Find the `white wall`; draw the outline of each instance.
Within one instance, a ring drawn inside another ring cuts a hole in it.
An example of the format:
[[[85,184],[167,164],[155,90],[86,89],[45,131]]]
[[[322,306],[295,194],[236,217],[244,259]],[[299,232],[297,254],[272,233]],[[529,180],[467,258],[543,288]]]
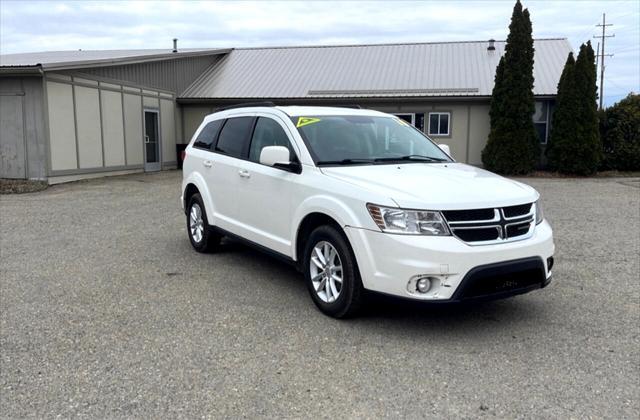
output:
[[[123,93],[124,109],[124,122],[126,145],[126,165],[143,165],[143,143],[139,140],[143,138],[142,107],[142,101],[141,97],[133,94]]]
[[[50,150],[50,167],[52,171],[61,170],[77,169],[78,165],[76,147],[75,114],[73,102],[73,94],[72,85],[49,81],[47,81],[46,90],[48,109]]]
[[[102,139],[100,113],[99,93],[98,89],[79,86],[74,86],[75,96],[75,115],[77,127],[77,138],[79,158],[79,166],[81,169],[92,168],[103,168]]]
[[[122,100],[122,93],[104,90],[101,93],[102,124],[104,143],[104,158],[105,166],[109,167],[114,166],[126,166],[125,157],[124,122]]]
[[[66,176],[72,174],[123,170],[128,169],[142,169],[144,164],[143,108],[158,110],[160,114],[160,143],[163,167],[173,167],[176,162],[176,108],[174,95],[166,92],[98,80],[86,75],[47,74],[46,88],[50,139],[50,176]]]

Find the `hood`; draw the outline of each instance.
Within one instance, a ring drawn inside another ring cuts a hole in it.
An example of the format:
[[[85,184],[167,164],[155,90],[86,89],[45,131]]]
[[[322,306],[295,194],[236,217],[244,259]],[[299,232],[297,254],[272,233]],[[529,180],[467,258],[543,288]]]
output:
[[[500,207],[528,203],[538,200],[539,195],[532,187],[497,175],[482,169],[459,163],[407,163],[405,164],[359,165],[320,168],[323,174],[390,198],[403,208],[442,210]]]

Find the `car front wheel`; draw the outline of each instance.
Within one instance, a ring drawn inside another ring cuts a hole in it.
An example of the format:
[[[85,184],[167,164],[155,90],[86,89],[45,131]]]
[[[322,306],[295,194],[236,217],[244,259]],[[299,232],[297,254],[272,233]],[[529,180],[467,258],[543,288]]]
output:
[[[353,253],[344,235],[332,226],[322,226],[317,228],[312,232],[306,245],[304,257],[304,271],[308,289],[315,304],[323,313],[336,318],[345,318],[355,315],[361,306],[363,299],[363,288]]]
[[[204,205],[200,194],[196,193],[190,199],[188,204],[186,217],[187,225],[187,229],[190,241],[194,249],[198,252],[204,253],[213,251],[220,243],[221,237],[210,229],[207,218]]]

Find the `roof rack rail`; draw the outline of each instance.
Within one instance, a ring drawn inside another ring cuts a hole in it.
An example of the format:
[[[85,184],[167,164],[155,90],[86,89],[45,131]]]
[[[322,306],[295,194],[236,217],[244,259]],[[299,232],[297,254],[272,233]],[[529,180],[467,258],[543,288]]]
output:
[[[250,107],[274,107],[276,106],[273,102],[267,101],[263,102],[256,102],[244,103],[233,105],[227,106],[216,110],[216,112],[218,112],[232,109]]]
[[[331,105],[331,107],[341,108],[358,109],[363,109],[361,105],[355,104],[345,104],[341,105]]]

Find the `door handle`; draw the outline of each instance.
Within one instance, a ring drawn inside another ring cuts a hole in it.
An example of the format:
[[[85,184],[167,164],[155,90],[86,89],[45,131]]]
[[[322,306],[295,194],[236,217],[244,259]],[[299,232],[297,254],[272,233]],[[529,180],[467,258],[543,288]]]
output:
[[[212,167],[212,162],[208,160],[203,161],[203,163],[204,166],[209,168]]]
[[[239,170],[238,173],[240,177],[246,178],[250,178],[250,174],[249,171],[245,170]]]

